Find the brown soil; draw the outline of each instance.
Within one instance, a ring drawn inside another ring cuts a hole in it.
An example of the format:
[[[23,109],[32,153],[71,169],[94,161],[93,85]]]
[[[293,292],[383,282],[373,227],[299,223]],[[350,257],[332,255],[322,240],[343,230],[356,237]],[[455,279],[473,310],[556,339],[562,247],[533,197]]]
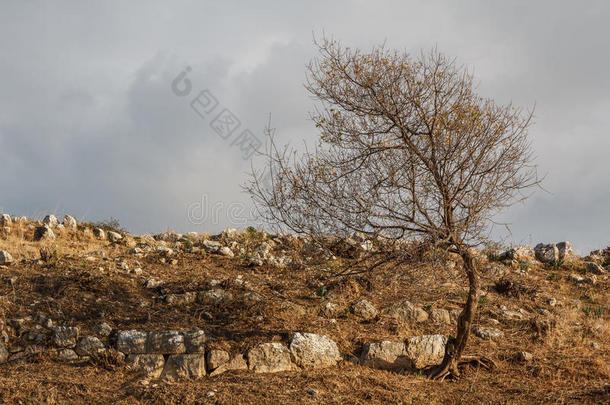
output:
[[[374,273],[334,279],[326,269],[333,263],[278,268],[269,266],[249,267],[241,260],[200,253],[176,252],[177,264],[163,263],[158,252],[139,259],[128,254],[128,242],[110,245],[80,232],[60,231],[56,241],[42,244],[59,252],[45,262],[37,260],[41,243],[28,240],[27,231],[17,228],[11,235],[0,237],[0,250],[11,251],[17,263],[0,270],[0,319],[7,320],[44,314],[59,324],[80,326],[83,337],[103,320],[116,329],[166,330],[205,329],[211,346],[242,354],[255,344],[272,341],[288,343],[292,332],[303,331],[324,334],[336,341],[342,352],[358,356],[364,343],[381,340],[399,340],[410,336],[435,333],[454,334],[454,326],[427,322],[403,326],[383,314],[369,323],[357,318],[348,308],[357,300],[365,297],[381,310],[405,298],[426,308],[460,309],[465,297],[465,282],[458,271],[431,266],[378,268]],[[488,403],[492,404],[555,403],[610,403],[610,281],[602,275],[594,285],[576,285],[566,277],[580,268],[578,263],[566,267],[549,269],[537,264],[528,269],[526,276],[511,272],[512,285],[519,286],[519,293],[499,293],[492,287],[498,279],[485,279],[485,297],[481,299],[477,324],[502,329],[506,336],[497,342],[471,337],[466,353],[490,356],[500,367],[492,371],[469,367],[458,381],[435,382],[416,374],[404,375],[371,369],[347,362],[331,369],[273,374],[233,372],[197,380],[172,383],[152,381],[145,385],[121,367],[109,370],[91,363],[66,364],[43,355],[33,355],[23,361],[0,365],[0,400],[5,403],[175,403],[262,404],[321,403],[342,404],[421,403]],[[163,294],[205,290],[211,280],[218,280],[234,299],[223,305],[194,304],[171,306],[159,300]],[[320,315],[319,309],[328,299],[346,309],[334,322]],[[510,310],[523,309],[531,315],[522,320],[507,320],[498,315],[501,304]],[[136,276],[118,268],[117,263],[124,260],[132,270],[136,259],[144,272]],[[517,351],[529,351],[535,359],[527,364],[516,360]],[[146,289],[143,282],[152,278],[165,281],[161,288]],[[263,300],[252,304],[243,297],[248,291],[259,293]],[[106,259],[92,255],[85,254],[94,250],[105,251]],[[562,304],[551,308],[546,299],[554,297]],[[329,291],[324,299],[319,296],[320,285]],[[537,315],[540,308],[550,311],[550,316]]]

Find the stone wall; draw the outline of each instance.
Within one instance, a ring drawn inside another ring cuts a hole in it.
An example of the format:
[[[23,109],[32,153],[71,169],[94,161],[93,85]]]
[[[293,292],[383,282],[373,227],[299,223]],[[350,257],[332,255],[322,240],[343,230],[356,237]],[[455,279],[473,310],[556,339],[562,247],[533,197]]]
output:
[[[203,330],[175,331],[113,330],[106,324],[99,325],[95,331],[96,335],[80,336],[79,327],[54,326],[48,320],[43,319],[28,331],[18,331],[30,343],[24,346],[6,344],[8,339],[0,340],[0,363],[25,361],[33,354],[48,354],[62,361],[74,362],[93,361],[100,358],[110,359],[117,364],[123,364],[130,370],[144,379],[159,379],[173,380],[217,375],[230,370],[249,370],[256,373],[267,373],[331,367],[344,360],[358,362],[369,367],[393,370],[414,369],[441,362],[447,337],[440,335],[430,335],[411,338],[404,342],[384,342],[367,344],[359,360],[351,356],[341,354],[335,342],[325,336],[311,333],[294,333],[288,346],[280,342],[263,343],[253,347],[245,353],[231,354],[227,351],[214,349],[206,350],[206,336]],[[11,328],[25,328],[29,320],[12,320]]]

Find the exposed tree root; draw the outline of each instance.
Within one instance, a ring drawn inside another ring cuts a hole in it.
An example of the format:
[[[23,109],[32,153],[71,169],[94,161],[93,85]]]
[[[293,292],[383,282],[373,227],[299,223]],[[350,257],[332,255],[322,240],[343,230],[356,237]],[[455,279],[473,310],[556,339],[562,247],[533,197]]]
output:
[[[477,366],[489,370],[498,367],[496,363],[491,359],[485,356],[465,355],[460,357],[459,361],[444,362],[440,365],[429,370],[428,377],[433,380],[442,381],[447,378],[456,379],[460,377],[460,367],[468,364]]]
[[[492,359],[484,356],[467,355],[469,356],[462,356],[459,361],[459,365],[474,364],[487,370],[492,370],[490,369],[498,368],[498,366]]]

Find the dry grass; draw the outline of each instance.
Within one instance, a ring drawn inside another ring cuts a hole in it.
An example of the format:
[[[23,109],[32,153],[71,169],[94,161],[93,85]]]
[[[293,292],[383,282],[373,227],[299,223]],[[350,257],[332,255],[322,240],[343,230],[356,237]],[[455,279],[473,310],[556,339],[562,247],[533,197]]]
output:
[[[205,329],[212,346],[242,354],[257,343],[272,341],[288,342],[293,331],[306,331],[325,334],[335,340],[343,352],[358,356],[364,343],[379,340],[397,340],[414,335],[430,333],[452,334],[454,326],[429,322],[403,325],[382,314],[376,321],[364,322],[348,311],[351,304],[364,297],[381,310],[404,298],[428,308],[458,309],[464,300],[464,282],[458,270],[429,267],[386,267],[375,272],[347,278],[331,278],[326,270],[332,263],[309,266],[251,268],[238,260],[199,253],[177,253],[177,265],[165,264],[156,252],[138,260],[126,252],[136,241],[129,237],[123,244],[110,245],[82,232],[58,231],[56,242],[33,242],[26,223],[0,239],[0,250],[9,250],[18,263],[0,271],[0,320],[46,314],[58,324],[78,325],[85,336],[103,320],[118,329]],[[610,357],[610,284],[606,278],[593,285],[577,286],[566,278],[571,270],[531,266],[526,275],[510,274],[511,278],[527,287],[524,293],[510,297],[491,288],[496,280],[487,278],[477,322],[481,325],[499,327],[506,337],[497,343],[472,336],[468,352],[488,355],[498,362],[500,368],[491,372],[470,368],[459,381],[438,383],[416,375],[401,375],[365,368],[347,362],[334,369],[263,375],[240,372],[173,384],[154,382],[144,386],[121,368],[109,370],[94,364],[63,364],[43,355],[29,358],[25,363],[0,365],[0,398],[3,402],[42,403],[258,403],[516,403],[601,403],[609,401]],[[215,306],[200,304],[170,306],[158,300],[162,294],[204,290],[211,280],[216,280],[235,297],[230,303]],[[334,322],[319,315],[319,308],[328,299],[346,310]],[[498,316],[502,304],[510,310],[524,309],[536,320],[509,320]],[[137,260],[144,272],[136,276],[118,268],[117,263],[124,260],[133,269]],[[145,289],[141,284],[149,277],[165,281],[163,288]],[[528,364],[517,361],[514,354],[523,350],[531,352],[535,359]],[[255,291],[264,299],[254,303],[243,300],[244,292]],[[39,261],[40,248],[59,253],[51,260]],[[561,302],[553,308],[546,301],[552,296]],[[536,315],[541,307],[551,312],[548,316]],[[326,297],[319,297],[320,285],[328,291]],[[106,258],[87,253],[104,250]],[[207,391],[215,391],[214,398],[204,397]]]

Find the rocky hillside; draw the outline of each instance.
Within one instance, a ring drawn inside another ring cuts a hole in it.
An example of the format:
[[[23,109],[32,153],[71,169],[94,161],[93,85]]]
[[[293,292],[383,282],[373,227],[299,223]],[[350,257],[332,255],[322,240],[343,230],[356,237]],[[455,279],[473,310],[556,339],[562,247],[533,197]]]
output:
[[[218,235],[167,232],[159,235],[132,235],[110,224],[80,224],[68,215],[61,222],[51,214],[40,221],[1,215],[0,220],[0,401],[8,403],[257,403],[326,403],[337,404],[402,403],[602,403],[610,401],[610,249],[595,251],[586,257],[577,257],[569,242],[476,251],[484,285],[479,302],[480,310],[467,351],[491,358],[498,366],[491,370],[469,365],[458,381],[431,382],[423,376],[425,369],[441,361],[447,337],[454,333],[456,320],[467,293],[458,258],[447,257],[441,264],[422,262],[380,267],[369,273],[342,275],[365,251],[374,250],[380,242],[358,235],[337,242],[335,251],[322,251],[306,238],[290,235],[274,235],[255,230],[228,230]]]

